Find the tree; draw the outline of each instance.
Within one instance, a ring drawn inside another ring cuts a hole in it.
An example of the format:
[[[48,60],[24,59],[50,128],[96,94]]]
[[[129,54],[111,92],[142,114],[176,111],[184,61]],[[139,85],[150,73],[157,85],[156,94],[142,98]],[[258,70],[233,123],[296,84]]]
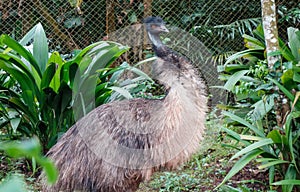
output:
[[[278,56],[272,56],[272,52],[279,50],[278,33],[276,17],[276,9],[275,0],[261,0],[262,13],[262,17],[264,32],[266,47],[268,65],[269,69],[274,69],[273,67],[275,63],[279,59]]]

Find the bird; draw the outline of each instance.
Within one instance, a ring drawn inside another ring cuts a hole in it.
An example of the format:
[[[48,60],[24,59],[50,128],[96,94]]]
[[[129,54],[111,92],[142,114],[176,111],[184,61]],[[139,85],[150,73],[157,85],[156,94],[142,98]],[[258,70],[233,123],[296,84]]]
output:
[[[74,124],[58,141],[48,152],[46,156],[52,159],[59,171],[58,181],[53,185],[48,185],[45,181],[45,175],[42,175],[42,191],[75,191],[128,192],[133,192],[137,190],[141,182],[149,180],[152,174],[158,171],[173,170],[189,160],[197,151],[201,145],[205,130],[205,123],[208,110],[207,87],[205,81],[193,65],[190,60],[164,45],[160,38],[160,34],[169,32],[162,17],[151,16],[142,20],[157,59],[152,63],[152,77],[165,87],[166,91],[165,96],[159,99],[137,98],[111,102],[97,107]]]

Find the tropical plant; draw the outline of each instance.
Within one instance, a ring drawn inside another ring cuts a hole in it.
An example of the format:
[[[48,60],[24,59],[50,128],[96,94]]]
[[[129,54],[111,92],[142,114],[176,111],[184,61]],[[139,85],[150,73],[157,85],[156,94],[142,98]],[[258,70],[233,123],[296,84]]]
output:
[[[4,151],[5,153],[13,158],[27,158],[31,160],[34,170],[38,163],[42,168],[47,177],[49,184],[53,184],[56,180],[58,175],[58,172],[54,165],[54,163],[47,158],[43,157],[41,145],[36,137],[30,139],[21,141],[12,141],[0,142],[0,151]],[[13,173],[11,175],[7,173],[8,176],[0,183],[0,191],[26,191],[26,183],[23,176]]]
[[[270,189],[274,189],[274,185],[281,185],[284,192],[288,192],[294,190],[296,185],[300,185],[300,173],[299,169],[300,165],[300,141],[299,116],[300,104],[298,101],[300,95],[299,76],[300,69],[298,65],[300,61],[300,32],[294,28],[288,28],[289,48],[280,40],[280,50],[272,54],[282,56],[282,60],[277,62],[273,69],[268,68],[265,58],[262,28],[259,27],[254,33],[257,38],[244,35],[245,41],[248,49],[232,55],[224,66],[220,66],[219,70],[224,72],[221,76],[226,82],[222,88],[233,93],[236,97],[236,101],[230,106],[221,106],[226,120],[223,130],[234,140],[244,145],[241,149],[239,146],[232,146],[240,150],[230,159],[238,159],[237,161],[219,186],[223,184],[239,171],[254,158],[259,164],[258,169],[268,170]],[[275,175],[279,175],[283,180],[279,181]],[[237,64],[228,64],[234,60]]]
[[[97,42],[87,47],[78,53],[71,59],[67,61],[63,60],[58,52],[54,52],[49,55],[46,36],[41,24],[37,24],[19,43],[7,35],[0,36],[0,73],[0,79],[1,83],[0,88],[0,125],[6,137],[13,138],[17,138],[21,136],[31,137],[35,134],[40,140],[44,148],[48,148],[55,144],[58,137],[74,124],[75,121],[87,113],[95,107],[109,101],[114,90],[130,98],[129,90],[138,85],[137,81],[143,81],[147,79],[151,82],[150,78],[139,70],[126,64],[116,67],[111,67],[111,64],[123,53],[130,48],[113,42]],[[118,77],[126,70],[130,70],[138,74],[137,78],[122,84]],[[24,45],[28,43],[33,38],[32,54]],[[118,86],[125,86],[123,89]]]

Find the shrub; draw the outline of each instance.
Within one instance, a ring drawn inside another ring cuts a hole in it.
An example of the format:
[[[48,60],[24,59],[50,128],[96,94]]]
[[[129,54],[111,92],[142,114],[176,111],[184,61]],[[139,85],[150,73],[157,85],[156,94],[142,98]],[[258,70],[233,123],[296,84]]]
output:
[[[259,164],[258,169],[267,169],[269,173],[269,181],[270,189],[274,189],[274,185],[281,185],[284,192],[292,191],[296,185],[300,185],[300,154],[300,123],[299,119],[300,115],[300,104],[298,101],[300,95],[299,76],[300,69],[298,65],[300,61],[300,32],[296,29],[292,28],[288,28],[289,48],[280,40],[280,50],[273,55],[281,55],[282,59],[275,64],[273,69],[269,69],[264,54],[264,38],[262,28],[258,27],[257,31],[254,31],[255,37],[244,35],[247,50],[237,53],[230,57],[225,65],[218,68],[222,72],[221,76],[226,82],[222,88],[232,93],[235,97],[235,101],[229,106],[220,106],[223,110],[222,114],[225,116],[225,125],[222,129],[228,134],[230,138],[243,144],[244,147],[239,150],[230,160],[239,158],[235,164],[219,186],[223,184],[239,171],[252,160],[256,160]],[[275,175],[279,175],[283,180],[277,181]]]
[[[58,52],[49,53],[46,36],[41,24],[37,24],[19,43],[7,35],[1,35],[0,41],[0,127],[3,138],[16,139],[22,137],[31,137],[36,134],[45,149],[50,148],[56,141],[58,137],[74,124],[75,120],[79,119],[95,107],[111,100],[120,98],[120,95],[131,97],[130,92],[137,86],[139,81],[146,81],[152,82],[149,77],[139,70],[124,63],[120,66],[115,67],[111,67],[112,63],[129,48],[113,42],[104,41],[95,43],[78,52],[73,58],[66,61],[62,57]],[[120,82],[119,77],[126,70],[131,70],[139,75],[134,79]],[[33,38],[32,53],[25,47]],[[114,91],[119,92],[113,94],[114,98],[111,98]]]

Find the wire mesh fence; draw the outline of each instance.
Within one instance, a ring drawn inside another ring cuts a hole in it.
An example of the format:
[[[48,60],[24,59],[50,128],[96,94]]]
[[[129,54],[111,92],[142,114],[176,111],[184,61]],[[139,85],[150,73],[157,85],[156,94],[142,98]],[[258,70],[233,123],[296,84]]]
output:
[[[217,58],[221,62],[224,55],[244,49],[242,34],[251,34],[253,29],[261,22],[261,5],[259,0],[247,0],[243,1],[235,0],[186,0],[182,1],[176,0],[70,0],[0,0],[0,33],[6,33],[18,40],[36,24],[41,22],[46,31],[49,42],[50,49],[64,53],[68,53],[75,49],[81,49],[94,42],[101,40],[113,40],[131,46],[131,50],[122,58],[132,64],[144,59],[151,54],[151,49],[145,37],[145,33],[140,28],[138,24],[142,23],[142,19],[151,15],[161,16],[171,29],[171,33],[163,37],[168,45],[193,61],[201,71],[210,86],[219,84],[216,63],[210,58]],[[277,0],[279,35],[286,40],[286,28],[291,26],[300,28],[300,3],[296,0]],[[211,89],[215,104],[220,100],[224,102],[225,96],[221,90]]]

